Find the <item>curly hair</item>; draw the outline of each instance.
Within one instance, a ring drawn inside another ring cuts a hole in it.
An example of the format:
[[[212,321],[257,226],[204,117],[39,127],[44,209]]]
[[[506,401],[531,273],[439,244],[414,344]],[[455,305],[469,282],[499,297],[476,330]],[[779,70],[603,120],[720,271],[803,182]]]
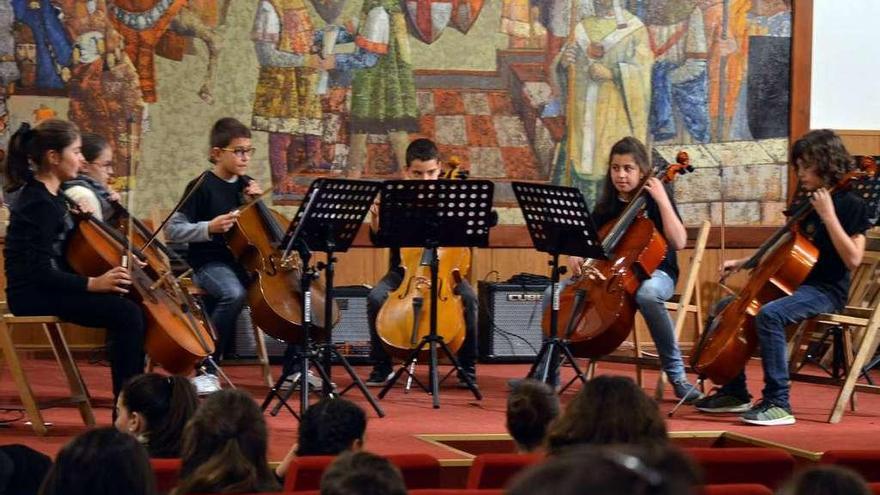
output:
[[[337,455],[350,449],[354,442],[363,438],[366,428],[366,415],[363,409],[348,400],[340,398],[325,398],[306,409],[301,419],[298,436],[297,456]]]
[[[508,397],[507,404],[506,427],[521,450],[532,451],[538,448],[544,440],[549,425],[559,414],[560,409],[559,400],[553,389],[547,385],[537,380],[527,379],[514,388]]]
[[[820,129],[808,132],[800,138],[792,145],[791,154],[791,162],[797,169],[801,167],[815,167],[815,173],[830,187],[836,185],[846,173],[852,170],[854,166],[853,158],[846,149],[841,139],[834,131],[826,129]]]
[[[551,454],[555,454],[567,447],[580,444],[631,444],[651,446],[668,444],[667,428],[656,403],[652,400],[628,377],[603,375],[588,381],[577,395],[568,405],[564,413],[552,426],[547,439],[548,449]]]

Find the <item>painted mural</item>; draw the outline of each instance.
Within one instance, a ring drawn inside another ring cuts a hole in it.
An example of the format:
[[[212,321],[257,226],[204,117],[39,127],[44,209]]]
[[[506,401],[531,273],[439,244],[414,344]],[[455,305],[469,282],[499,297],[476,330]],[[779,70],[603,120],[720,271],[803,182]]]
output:
[[[513,204],[509,181],[532,180],[579,186],[591,201],[603,176],[611,143],[628,134],[651,144],[656,156],[669,159],[684,147],[700,171],[676,184],[676,197],[688,224],[718,217],[718,202],[726,201],[728,222],[736,224],[778,224],[785,199],[791,6],[784,0],[1,0],[0,5],[0,127],[3,140],[15,123],[56,114],[110,139],[115,149],[116,186],[126,188],[133,165],[137,165],[138,212],[172,207],[184,183],[207,166],[207,132],[214,119],[228,114],[251,124],[257,149],[252,176],[272,187],[275,204],[295,204],[316,176],[388,179],[400,173],[408,140],[421,135],[435,140],[446,158],[457,157],[473,177],[496,180],[500,203]]]

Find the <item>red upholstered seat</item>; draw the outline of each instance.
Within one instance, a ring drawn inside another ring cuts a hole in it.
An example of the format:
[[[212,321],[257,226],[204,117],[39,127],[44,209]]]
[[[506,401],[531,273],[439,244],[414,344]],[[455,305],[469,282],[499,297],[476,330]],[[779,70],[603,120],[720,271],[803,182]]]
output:
[[[504,490],[500,489],[417,489],[408,491],[408,495],[504,495]]]
[[[284,492],[296,491],[313,490],[319,489],[321,477],[324,471],[335,458],[334,456],[307,456],[294,459],[291,463],[285,477],[284,486]]]
[[[880,495],[880,482],[870,482],[872,483],[868,483],[868,485],[870,489],[874,495]]]
[[[150,463],[155,477],[158,492],[163,493],[169,492],[176,487],[179,481],[182,460],[178,458],[172,459],[150,459]]]
[[[760,484],[720,484],[718,485],[704,485],[700,490],[701,495],[773,495],[772,489]]]
[[[470,468],[466,487],[470,489],[497,489],[504,488],[510,480],[518,473],[532,465],[544,460],[544,454],[521,454],[489,453],[476,456]]]
[[[854,470],[860,474],[869,482],[880,482],[880,450],[830,450],[825,452],[822,456],[820,462],[826,464],[833,464],[847,467]]]
[[[392,463],[399,468],[408,489],[439,487],[441,466],[437,459],[427,454],[396,454],[387,456]],[[297,458],[293,461],[285,477],[284,490],[288,492],[293,491],[316,490],[320,488],[320,481],[323,473],[335,457],[331,456],[309,456]]]
[[[794,458],[784,450],[772,448],[687,448],[683,449],[701,468],[703,472],[703,481],[706,485],[749,483],[761,484],[770,488],[774,489],[789,478],[793,471],[795,463]]]

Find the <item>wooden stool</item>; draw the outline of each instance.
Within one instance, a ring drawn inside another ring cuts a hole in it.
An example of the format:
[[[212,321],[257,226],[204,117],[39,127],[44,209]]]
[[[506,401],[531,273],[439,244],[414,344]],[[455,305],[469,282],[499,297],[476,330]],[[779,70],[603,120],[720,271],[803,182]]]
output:
[[[62,320],[53,316],[17,316],[6,312],[3,316],[3,324],[0,330],[0,345],[19,394],[23,406],[35,432],[39,435],[46,435],[47,428],[40,411],[45,408],[68,404],[76,404],[85,424],[91,427],[95,426],[95,420],[88,393],[61,329]],[[39,324],[43,327],[56,358],[67,379],[70,394],[69,398],[38,403],[35,398],[31,387],[24,372],[12,339],[12,331],[15,325]]]

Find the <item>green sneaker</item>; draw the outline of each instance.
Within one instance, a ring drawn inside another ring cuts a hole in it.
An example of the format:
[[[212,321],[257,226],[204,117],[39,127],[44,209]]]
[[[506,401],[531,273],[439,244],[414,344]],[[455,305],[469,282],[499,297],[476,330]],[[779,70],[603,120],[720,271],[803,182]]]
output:
[[[709,395],[696,400],[693,403],[696,409],[702,412],[713,413],[730,413],[745,412],[750,410],[751,404],[749,399],[723,392],[719,390]]]
[[[755,425],[770,426],[789,425],[794,424],[796,420],[791,411],[787,409],[763,400],[748,411],[741,415],[741,420],[746,423]]]

